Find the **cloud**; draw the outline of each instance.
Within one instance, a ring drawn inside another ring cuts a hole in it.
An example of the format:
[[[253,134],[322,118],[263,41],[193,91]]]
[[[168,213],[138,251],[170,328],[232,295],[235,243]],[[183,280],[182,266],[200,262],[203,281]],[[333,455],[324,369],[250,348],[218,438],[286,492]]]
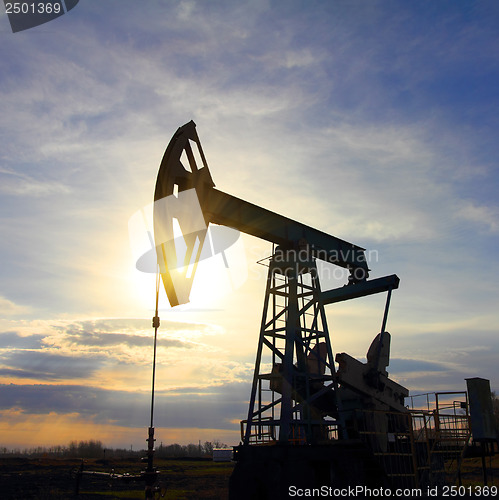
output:
[[[392,358],[389,365],[388,369],[391,373],[396,374],[412,372],[416,372],[418,373],[425,372],[440,372],[444,371],[449,367],[444,363],[433,362],[422,360],[416,359],[412,359]]]
[[[53,346],[75,346],[69,348],[77,350],[83,348],[116,346],[139,347],[151,349],[153,342],[153,332],[149,320],[133,319],[104,319],[69,322],[54,326],[61,334],[55,337]],[[159,331],[159,346],[167,348],[192,349],[197,345],[193,339],[204,335],[213,333],[213,326],[205,324],[184,323],[171,321],[163,321]]]
[[[444,332],[440,331],[431,332],[422,326],[418,333],[397,335],[395,344],[392,336],[393,366],[391,361],[388,369],[398,381],[410,389],[411,393],[444,391],[449,390],[464,390],[464,379],[477,376],[491,380],[492,391],[496,388],[498,382],[497,375],[497,357],[499,353],[499,344],[494,340],[495,334],[494,329],[484,330],[477,328],[461,329],[457,326]]]
[[[0,190],[5,195],[13,195],[27,197],[34,197],[56,195],[60,193],[69,193],[69,187],[57,181],[45,179],[43,180],[36,179],[29,175],[20,172],[16,172],[10,169],[0,167]]]
[[[3,373],[4,377],[7,373],[11,376],[16,374],[20,375],[24,378],[30,377],[35,378],[55,380],[82,379],[90,378],[102,365],[104,357],[96,355],[89,357],[70,356],[55,354],[38,350],[33,351],[29,350],[18,350],[20,351],[8,352],[0,355],[0,362],[9,369]]]
[[[20,349],[39,349],[43,347],[43,340],[46,336],[43,334],[25,335],[21,335],[17,332],[13,331],[8,331],[4,332],[0,332],[0,350],[13,348]]]
[[[80,385],[0,385],[2,395],[0,410],[19,409],[25,414],[44,414],[53,413],[60,414],[75,413],[92,419],[95,424],[112,422],[116,425],[129,427],[144,426],[147,422],[150,405],[150,393],[141,393],[125,391],[116,391]],[[155,407],[156,425],[183,428],[193,427],[200,428],[227,428],[229,421],[245,418],[247,410],[245,401],[249,396],[250,388],[248,384],[228,384],[211,388],[206,395],[189,393],[169,395],[165,392],[161,392],[156,395]]]
[[[67,379],[67,376],[62,375],[54,372],[45,372],[37,370],[32,371],[24,369],[0,368],[0,377],[4,377],[11,380],[24,379],[28,379],[32,380],[53,382],[59,379]],[[13,358],[15,362],[17,357],[13,356]],[[6,358],[6,363],[10,362]],[[0,361],[2,361],[2,357],[0,357]],[[82,378],[80,377],[73,377],[76,378]]]
[[[499,230],[499,206],[495,206],[479,205],[472,201],[463,201],[457,211],[456,216],[457,217],[476,224],[479,228],[483,228],[491,233],[497,233]]]
[[[142,450],[145,446],[146,429],[143,423],[138,427],[119,426],[114,423],[98,423],[88,417],[83,417],[77,413],[61,414],[52,412],[47,414],[27,414],[17,409],[0,411],[0,432],[3,437],[2,446],[16,450],[41,446],[67,445],[73,440],[99,440],[107,447],[129,449],[132,445],[134,450]],[[158,447],[163,443],[178,443],[185,444],[201,442],[218,440],[229,444],[236,444],[240,441],[239,430],[227,430],[223,428],[174,428],[169,426],[156,428],[156,436]]]
[[[22,331],[7,331],[0,335],[0,377],[5,381],[17,382],[22,379],[63,382],[84,379],[94,386],[133,390],[143,390],[149,387],[154,334],[149,320],[120,318],[110,319],[103,318],[92,320],[60,321],[49,321],[36,325],[26,325]],[[251,375],[246,362],[229,359],[230,355],[226,348],[218,345],[221,332],[219,327],[208,324],[163,320],[158,334],[157,345],[157,377],[162,389],[174,388],[178,390],[189,387],[207,388],[225,383],[249,380]]]
[[[85,348],[119,346],[147,348],[152,348],[154,331],[151,326],[150,320],[131,318],[101,318],[85,320],[48,320],[43,322],[44,326],[37,326],[36,322],[28,328],[31,333],[26,333],[26,328],[15,331],[7,331],[0,334],[0,349],[10,347],[22,349],[31,348],[55,349],[69,353],[75,353],[85,354]],[[159,344],[163,347],[185,349],[192,349],[200,346],[199,339],[220,333],[220,329],[214,325],[190,322],[171,321],[164,319],[158,332]],[[44,333],[32,333],[38,329],[43,329]]]
[[[131,346],[150,347],[152,342],[150,337],[148,337],[141,335],[136,335],[116,333],[99,333],[83,332],[79,333],[67,332],[71,335],[73,344],[79,344],[87,346],[94,346],[105,347],[124,344],[124,345]],[[166,343],[173,347],[182,347],[182,343],[175,341]]]
[[[28,306],[18,304],[10,300],[5,297],[0,295],[0,314],[5,317],[24,315],[30,312],[31,308]]]

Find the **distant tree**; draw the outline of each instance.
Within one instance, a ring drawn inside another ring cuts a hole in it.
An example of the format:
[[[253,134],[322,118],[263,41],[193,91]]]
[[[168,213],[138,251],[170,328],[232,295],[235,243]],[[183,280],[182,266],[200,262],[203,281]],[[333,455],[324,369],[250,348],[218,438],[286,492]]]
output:
[[[78,445],[77,441],[71,441],[69,444],[67,452],[70,457],[77,457],[78,453]]]
[[[186,448],[186,455],[190,457],[199,457],[201,454],[199,447],[200,446],[190,443],[192,444],[188,444]]]
[[[227,448],[227,445],[219,440],[217,439],[216,439],[212,442],[213,448]]]
[[[204,454],[211,456],[213,454],[213,450],[214,446],[212,442],[206,441],[203,445],[203,450]]]
[[[101,458],[104,454],[104,447],[101,441],[95,440],[91,440],[87,441],[71,441],[69,445],[67,450],[67,454],[71,457],[86,458]]]
[[[166,448],[165,452],[165,456],[180,457],[185,456],[185,448],[180,445],[176,443],[164,447]]]

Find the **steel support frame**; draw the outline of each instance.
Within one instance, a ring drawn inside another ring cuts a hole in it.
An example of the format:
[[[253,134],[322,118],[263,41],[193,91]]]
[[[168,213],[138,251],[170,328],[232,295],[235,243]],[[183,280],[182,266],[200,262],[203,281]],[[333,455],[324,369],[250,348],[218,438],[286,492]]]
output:
[[[298,261],[295,253],[291,252],[283,262],[283,254],[277,254],[270,260],[257,354],[244,440],[244,444],[263,441],[263,435],[269,432],[273,440],[288,444],[315,444],[327,436],[326,427],[336,427],[346,438],[336,383],[334,359],[315,260]],[[313,404],[321,397],[329,397],[336,407],[327,413],[332,419],[324,420],[325,414]],[[317,362],[317,370],[310,368]]]

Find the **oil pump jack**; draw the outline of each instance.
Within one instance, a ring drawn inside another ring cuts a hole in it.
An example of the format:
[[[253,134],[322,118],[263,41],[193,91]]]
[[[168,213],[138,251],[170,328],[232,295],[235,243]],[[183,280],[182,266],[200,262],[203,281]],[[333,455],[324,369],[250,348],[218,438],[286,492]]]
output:
[[[386,370],[389,363],[390,335],[385,329],[392,290],[399,287],[399,278],[395,275],[371,279],[364,249],[334,236],[217,190],[211,176],[193,121],[178,129],[169,143],[160,166],[155,189],[154,227],[157,258],[163,284],[171,307],[187,302],[209,223],[226,226],[273,243],[273,252],[268,261],[268,272],[261,325],[247,418],[241,422],[241,444],[234,449],[236,464],[230,483],[230,497],[234,499],[287,497],[289,484],[301,487],[367,485],[387,485],[387,471],[375,458],[375,449],[387,449],[390,445],[390,434],[403,424],[391,422],[387,414],[405,414],[404,400],[409,390],[390,379]],[[387,291],[387,298],[380,332],[376,335],[367,352],[367,362],[363,363],[345,353],[334,356],[324,308],[330,304]],[[348,278],[343,286],[330,290],[321,290],[317,265],[318,259],[348,270]],[[173,219],[176,219],[182,232],[184,251],[179,255]],[[359,428],[369,424],[374,431],[363,441],[359,439]]]

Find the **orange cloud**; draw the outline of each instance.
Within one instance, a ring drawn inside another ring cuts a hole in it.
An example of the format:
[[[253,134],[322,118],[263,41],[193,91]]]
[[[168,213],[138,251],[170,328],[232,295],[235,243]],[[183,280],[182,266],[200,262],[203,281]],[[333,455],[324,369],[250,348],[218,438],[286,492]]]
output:
[[[147,428],[117,426],[112,423],[106,424],[97,424],[90,419],[86,419],[77,413],[60,414],[52,413],[41,415],[27,415],[19,409],[12,409],[0,412],[0,449],[20,449],[61,445],[66,446],[72,441],[100,440],[105,447],[120,448],[146,449]],[[175,428],[156,428],[157,447],[161,443],[165,445],[175,443],[184,444],[218,440],[230,445],[238,443],[240,439],[239,432],[221,429]]]

